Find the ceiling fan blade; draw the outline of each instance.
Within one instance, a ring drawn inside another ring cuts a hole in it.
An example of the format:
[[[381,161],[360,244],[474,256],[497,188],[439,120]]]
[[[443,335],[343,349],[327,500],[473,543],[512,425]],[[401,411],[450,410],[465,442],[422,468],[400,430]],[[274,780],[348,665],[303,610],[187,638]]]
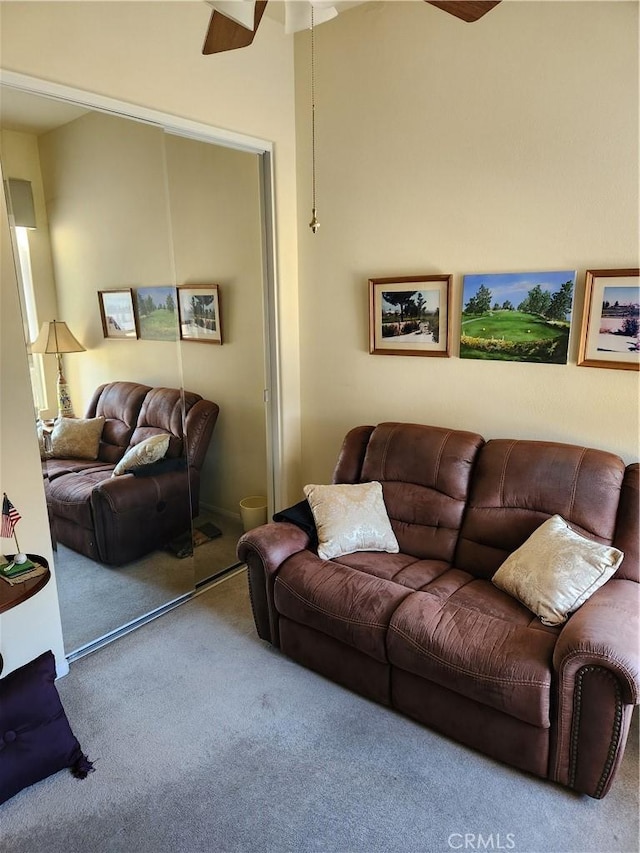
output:
[[[257,0],[255,6],[253,30],[248,29],[231,19],[214,10],[211,17],[210,22],[202,52],[205,55],[232,50],[248,46],[253,42],[257,29],[267,5],[267,0]]]
[[[439,8],[446,12],[467,22],[474,22],[483,16],[497,5],[500,0],[464,0],[431,0],[426,0],[429,4]]]

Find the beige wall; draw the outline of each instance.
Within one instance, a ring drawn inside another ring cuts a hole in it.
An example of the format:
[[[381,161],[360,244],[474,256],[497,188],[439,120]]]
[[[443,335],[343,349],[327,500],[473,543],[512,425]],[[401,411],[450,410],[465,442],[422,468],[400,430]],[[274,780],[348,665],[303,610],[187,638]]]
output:
[[[267,470],[264,398],[265,378],[263,315],[262,245],[260,216],[259,165],[257,156],[174,136],[166,136],[168,185],[176,278],[178,284],[218,283],[219,287],[223,341],[222,347],[184,341],[179,347],[185,387],[217,402],[221,408],[202,476],[202,502],[238,515],[239,501],[249,495],[267,495]]]
[[[164,133],[155,127],[98,113],[90,113],[40,137],[39,145],[60,316],[87,349],[86,353],[64,356],[65,375],[69,383],[77,416],[83,414],[97,384],[118,379],[179,386],[181,381],[176,343],[104,340],[98,304],[97,291],[174,283],[165,172]]]
[[[576,442],[616,451],[628,461],[638,459],[638,372],[575,366],[586,269],[638,267],[638,3],[503,2],[478,23],[465,24],[423,3],[372,3],[346,12],[316,31],[316,87],[317,173],[319,233],[300,230],[301,375],[303,424],[303,481],[328,481],[345,431],[356,424],[404,420],[475,430],[487,437],[507,436]],[[432,358],[368,355],[368,277],[444,272],[453,274],[454,354],[458,345],[462,273],[574,269],[578,272],[568,366]],[[300,218],[310,219],[310,150],[308,33],[296,42]]]

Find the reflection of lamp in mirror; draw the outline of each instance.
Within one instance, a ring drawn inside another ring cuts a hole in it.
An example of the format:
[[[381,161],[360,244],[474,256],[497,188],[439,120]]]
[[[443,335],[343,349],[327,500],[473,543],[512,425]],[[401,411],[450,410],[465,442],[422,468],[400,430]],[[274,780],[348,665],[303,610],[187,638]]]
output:
[[[67,326],[65,322],[53,320],[43,323],[37,338],[31,345],[32,353],[55,354],[57,358],[58,372],[57,381],[58,417],[75,417],[66,381],[62,371],[61,354],[85,351],[85,347],[76,339]]]
[[[9,212],[13,219],[14,226],[32,229],[36,229],[36,216],[31,183],[27,180],[12,178],[8,178],[5,182],[7,193]]]

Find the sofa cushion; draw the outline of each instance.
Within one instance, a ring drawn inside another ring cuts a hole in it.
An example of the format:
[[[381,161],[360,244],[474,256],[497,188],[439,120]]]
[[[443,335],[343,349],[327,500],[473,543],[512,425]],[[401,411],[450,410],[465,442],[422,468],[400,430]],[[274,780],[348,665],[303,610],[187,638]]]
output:
[[[516,600],[494,587],[489,581],[476,579],[466,572],[454,569],[444,574],[423,591],[414,592],[401,603],[391,617],[387,647],[391,664],[533,725],[549,728],[552,674],[552,657],[558,630],[546,627]]]
[[[515,597],[537,615],[545,625],[556,625],[565,622],[569,614],[577,609],[615,573],[623,558],[622,552],[612,546],[602,545],[578,534],[558,515],[554,515],[540,526],[521,547],[511,554],[498,570],[492,580],[497,587]]]
[[[99,451],[99,460],[113,464],[121,458],[129,444],[146,394],[152,389],[148,386],[132,382],[117,381],[99,386],[94,393],[87,410],[86,417],[103,416],[105,420]]]
[[[370,432],[355,431],[359,441],[351,442],[348,435],[334,474],[334,481],[340,482],[343,475],[357,476],[358,481],[378,481],[382,483],[386,508],[401,551],[420,558],[442,560],[451,563],[463,517],[475,456],[483,443],[482,437],[474,433],[416,424],[382,423]],[[361,458],[362,466],[358,473],[355,462]],[[369,435],[363,457],[362,443]]]
[[[57,419],[51,434],[51,448],[50,455],[59,458],[71,457],[76,459],[97,460],[100,441],[105,421],[103,417],[89,418],[61,418]]]
[[[610,544],[615,534],[617,511],[625,469],[623,460],[608,452],[560,443],[503,439],[488,441],[479,453],[469,500],[454,560],[456,566],[478,577],[491,578],[507,557],[524,543],[539,525],[553,514],[559,514],[576,529],[601,542]]]
[[[417,590],[425,587],[446,571],[450,569],[450,565],[444,561],[418,559],[411,555],[400,553],[394,554],[367,552],[357,552],[352,554],[344,555],[339,558],[340,564],[379,578],[395,582],[412,590]]]
[[[45,484],[47,504],[51,512],[56,516],[74,523],[83,528],[92,529],[94,523],[91,506],[91,493],[101,483],[111,478],[111,467],[106,467],[87,471],[73,472],[60,476]]]
[[[300,624],[306,625],[343,642],[382,662],[387,662],[386,633],[393,612],[412,591],[398,584],[351,569],[337,561],[324,561],[307,550],[296,554],[284,562],[275,581],[274,598],[279,613]]]
[[[312,511],[318,536],[318,556],[327,560],[358,551],[382,551],[396,554],[399,550],[398,543],[391,527],[385,506],[380,482],[371,482],[358,484],[328,485],[307,485],[303,489]]]
[[[72,472],[90,471],[93,472],[102,470],[111,473],[113,466],[108,463],[104,463],[97,460],[61,459],[48,458],[43,464],[43,473],[49,481]]]
[[[169,445],[170,437],[168,434],[158,434],[152,436],[129,448],[123,457],[114,467],[112,476],[119,476],[130,470],[141,468],[159,461],[165,456]]]
[[[132,446],[137,444],[151,436],[167,432],[170,436],[169,447],[166,454],[167,458],[174,458],[183,455],[184,449],[184,436],[183,432],[185,417],[196,402],[200,401],[201,397],[190,392],[183,392],[179,389],[163,388],[151,388],[145,398],[130,442]]]

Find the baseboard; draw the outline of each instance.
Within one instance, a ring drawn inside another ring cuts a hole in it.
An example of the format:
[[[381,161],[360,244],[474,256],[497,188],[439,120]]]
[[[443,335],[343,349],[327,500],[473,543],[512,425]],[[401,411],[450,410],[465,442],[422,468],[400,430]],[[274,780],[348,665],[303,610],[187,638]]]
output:
[[[219,507],[200,501],[200,507],[208,512],[220,514],[224,517],[231,519],[235,521],[241,521],[241,517],[239,512],[235,513],[229,510]]]

